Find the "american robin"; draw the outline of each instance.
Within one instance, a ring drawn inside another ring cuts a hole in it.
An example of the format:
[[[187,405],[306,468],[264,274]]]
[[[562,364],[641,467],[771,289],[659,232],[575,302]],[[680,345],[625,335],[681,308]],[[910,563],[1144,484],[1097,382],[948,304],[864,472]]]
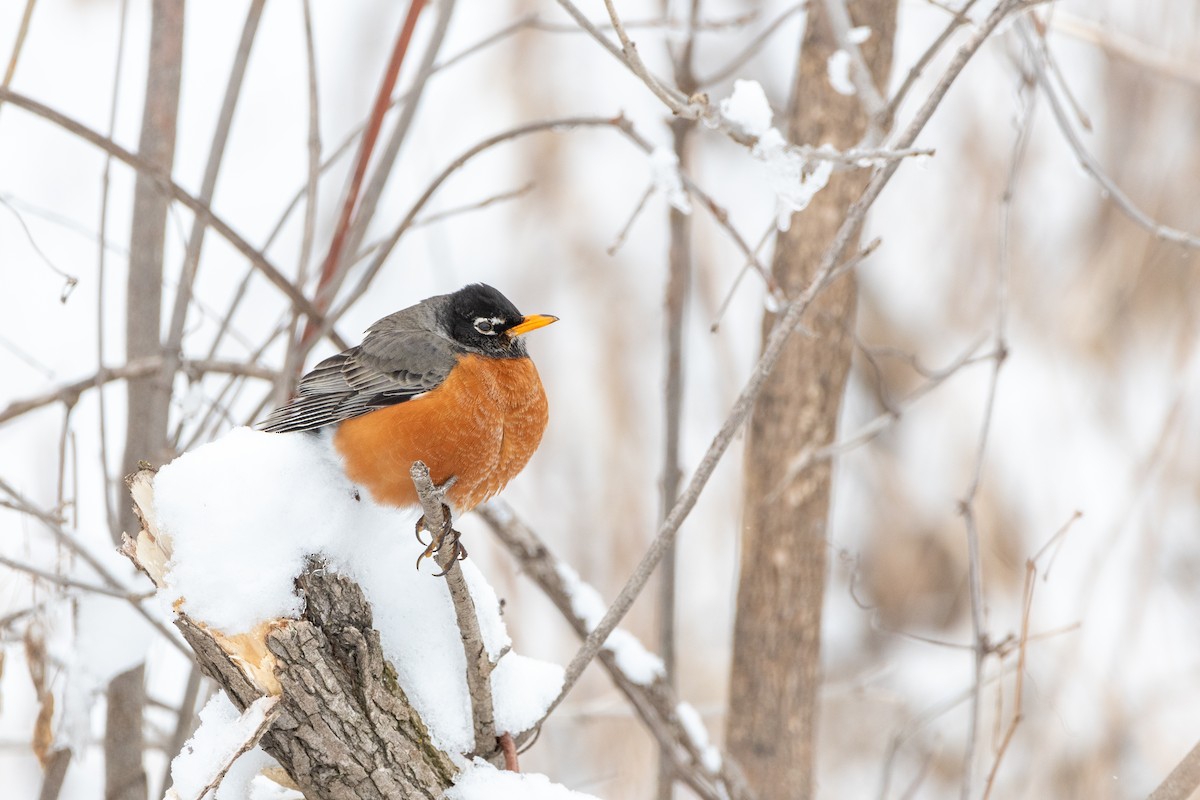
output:
[[[526,464],[539,444],[548,421],[547,401],[541,382],[521,336],[558,320],[548,315],[522,315],[504,295],[491,286],[473,283],[449,295],[438,295],[381,319],[370,326],[361,344],[320,362],[300,380],[295,398],[271,413],[259,428],[269,432],[312,431],[333,426],[332,441],[352,482],[367,489],[376,502],[403,508],[420,503],[408,471],[415,460],[424,461],[453,511],[462,514],[499,492]],[[438,551],[441,537],[436,534],[422,558]],[[466,553],[454,537],[455,554],[461,558]]]

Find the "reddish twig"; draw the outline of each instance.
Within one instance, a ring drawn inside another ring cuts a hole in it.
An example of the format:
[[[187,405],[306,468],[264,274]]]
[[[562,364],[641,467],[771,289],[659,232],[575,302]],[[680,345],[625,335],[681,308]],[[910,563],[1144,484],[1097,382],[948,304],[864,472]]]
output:
[[[411,0],[409,9],[396,41],[359,148],[355,169],[329,250],[323,264],[314,302],[316,308],[327,309],[332,298],[327,296],[325,290],[337,271],[342,250],[369,162],[383,122],[383,118],[390,105],[391,97],[418,18],[425,5],[425,0]],[[318,327],[310,317],[306,324],[302,339],[306,344],[316,333]]]
[[[518,760],[518,754],[515,742],[511,734],[506,732],[499,737],[499,744],[504,757],[505,769],[514,772],[520,772]]]

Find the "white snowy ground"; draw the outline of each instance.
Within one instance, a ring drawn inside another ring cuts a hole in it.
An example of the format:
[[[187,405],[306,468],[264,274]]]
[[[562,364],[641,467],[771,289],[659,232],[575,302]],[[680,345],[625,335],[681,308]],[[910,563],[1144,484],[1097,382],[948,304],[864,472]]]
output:
[[[379,506],[347,480],[327,438],[306,434],[271,434],[240,427],[218,440],[182,456],[160,470],[155,480],[155,507],[161,529],[173,538],[174,556],[161,598],[168,607],[181,598],[187,613],[229,634],[247,631],[263,621],[298,615],[303,605],[292,584],[311,554],[322,555],[330,568],[354,578],[371,602],[385,655],[395,667],[406,694],[424,720],[436,745],[454,755],[472,750],[473,736],[464,657],[448,590],[429,559],[418,572],[413,565],[423,548],[412,535],[416,512]],[[562,666],[507,652],[492,675],[496,723],[499,731],[518,734],[538,721],[563,684]],[[178,782],[182,775],[217,774],[211,767],[229,758],[246,737],[245,723],[226,701],[206,709],[203,726],[174,765]],[[484,643],[493,660],[510,644],[495,592],[469,558],[461,564],[478,611]],[[564,788],[553,794],[544,778],[538,789],[482,767],[467,767],[458,798],[480,797],[475,787],[513,785],[514,796],[569,797]]]

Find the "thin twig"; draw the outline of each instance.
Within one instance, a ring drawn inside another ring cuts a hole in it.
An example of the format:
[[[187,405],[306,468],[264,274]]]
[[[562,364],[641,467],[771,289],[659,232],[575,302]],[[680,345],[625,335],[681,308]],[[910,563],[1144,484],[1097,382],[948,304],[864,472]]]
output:
[[[326,258],[322,266],[315,304],[320,309],[327,309],[337,287],[330,288],[338,272],[343,249],[350,227],[352,217],[371,156],[381,128],[401,66],[404,60],[418,18],[425,5],[425,0],[410,0],[409,7],[395,42],[381,81],[367,126],[360,144],[352,177]],[[310,320],[303,335],[307,338],[315,331],[314,322]]]
[[[484,209],[496,204],[519,198],[531,192],[536,186],[532,181],[518,188],[494,194],[481,200],[442,210],[414,220],[411,227],[414,229],[440,222],[452,217],[478,210]],[[370,249],[375,249],[379,244],[374,244]]]
[[[96,352],[97,356],[96,364],[99,369],[106,360],[106,278],[107,230],[111,180],[112,155],[106,154],[101,183],[101,200],[98,235],[97,264]],[[120,534],[114,500],[114,485],[109,476],[109,461],[107,419],[107,411],[104,392],[100,390],[97,394],[99,453],[107,527],[114,543],[119,540]],[[129,0],[122,0],[121,5],[116,56],[107,129],[107,136],[111,139],[114,134],[125,49]]]
[[[676,502],[682,478],[681,451],[684,369],[684,336],[685,314],[692,276],[692,216],[671,203],[668,208],[669,234],[668,275],[664,293],[664,331],[666,358],[664,368],[664,428],[659,513],[661,522]],[[664,682],[673,692],[677,687],[676,628],[675,623],[677,596],[676,549],[673,544],[664,558],[658,590],[659,651],[664,667]],[[700,13],[700,0],[691,0],[688,31],[683,48],[673,60],[674,80],[686,92],[692,92],[696,84],[693,67],[697,23]],[[671,122],[672,143],[677,169],[681,174],[689,168],[689,139],[695,127],[694,121],[678,118]],[[672,800],[676,775],[674,760],[666,744],[660,746],[656,797],[660,800]]]
[[[262,714],[262,719],[246,739],[240,743],[236,750],[222,762],[217,772],[205,787],[193,798],[181,798],[175,794],[176,800],[203,800],[218,788],[237,759],[254,748],[269,730],[282,710],[280,695],[268,695],[255,700],[242,714],[242,719],[254,714]]]
[[[26,223],[21,213],[10,203],[0,196],[0,205],[11,212],[31,248],[42,263],[64,281],[60,294],[60,302],[65,303],[73,292],[79,281],[78,277],[68,273],[56,265],[42,249]]]
[[[706,77],[697,79],[697,88],[706,88],[723,81],[734,75],[747,61],[763,52],[763,47],[772,35],[779,30],[786,21],[808,7],[808,0],[802,0],[786,9],[769,24],[723,67]]]
[[[968,0],[961,9],[953,14],[953,18],[947,26],[911,67],[904,80],[898,88],[889,103],[886,112],[889,119],[894,118],[900,106],[913,86],[924,70],[958,28],[970,22],[968,13],[979,0]]]
[[[321,141],[320,137],[318,80],[310,0],[304,0],[302,6],[305,35],[308,99],[308,159],[302,239],[298,262],[296,284],[302,287],[307,283],[309,266],[314,245],[319,193]],[[298,315],[293,311],[287,331],[287,347],[274,398],[276,405],[282,405],[292,394],[301,366],[297,361],[297,332],[300,320]],[[236,302],[231,308],[230,315],[236,307]]]
[[[47,581],[53,584],[67,588],[74,588],[87,592],[137,602],[148,598],[146,594],[134,592],[130,590],[105,586],[78,580],[58,573],[0,555],[0,565]]]
[[[1065,12],[1058,8],[1049,23],[1052,31],[1099,47],[1104,53],[1166,78],[1200,89],[1200,69],[1195,62],[1182,61],[1171,58],[1163,48],[1150,45],[1126,34],[1106,28],[1101,24]]]
[[[265,0],[252,0],[247,13],[219,112],[201,185],[197,199],[206,206],[211,205],[234,115],[241,92],[250,54],[265,5]],[[195,215],[188,237],[180,279],[177,286],[166,341],[162,349],[165,357],[160,378],[163,385],[170,386],[180,362],[184,331],[194,283],[198,270],[207,225],[203,215]]]
[[[845,0],[823,0],[826,11],[826,16],[840,50],[848,55],[850,62],[850,78],[867,121],[867,130],[863,141],[871,145],[880,140],[883,128],[887,122],[887,107],[858,45],[851,34],[852,24]]]
[[[986,780],[982,800],[989,800],[999,768],[1018,727],[1023,718],[1022,708],[1023,700],[1023,685],[1025,670],[1027,647],[1029,640],[1029,629],[1036,573],[1035,558],[1026,561],[1026,572],[1023,596],[1021,634],[1020,633],[1014,693],[1014,710]]]
[[[39,520],[51,534],[58,544],[66,547],[80,557],[110,588],[124,590],[124,584],[97,558],[81,543],[61,525],[55,516],[37,507],[1,478],[0,489],[12,498],[18,510]],[[192,660],[192,654],[189,648],[158,619],[142,606],[136,595],[125,597],[136,612],[188,659]]]
[[[437,17],[411,85],[406,93],[406,99],[390,137],[376,161],[371,180],[363,190],[343,248],[346,265],[339,269],[338,274],[330,283],[328,289],[331,297],[337,290],[348,271],[349,262],[363,242],[401,147],[406,140],[428,81],[433,73],[437,56],[440,51],[456,6],[456,0],[441,0],[437,5]]]
[[[824,460],[843,455],[873,440],[901,418],[905,410],[918,400],[928,394],[967,366],[985,361],[994,361],[995,354],[991,353],[975,356],[981,342],[974,342],[962,354],[943,369],[929,374],[926,381],[911,392],[903,400],[904,408],[889,408],[862,426],[854,432],[820,448],[804,447],[789,464],[786,473],[767,496],[769,502],[776,500],[782,492],[799,474]]]
[[[652,182],[646,188],[622,227],[611,243],[606,249],[606,253],[610,256],[615,256],[624,243],[633,225],[641,214],[650,198],[655,192],[655,186]]]
[[[289,299],[293,305],[310,318],[321,322],[324,318],[304,295],[263,255],[238,234],[208,206],[182,188],[160,169],[87,126],[29,97],[0,87],[0,100],[21,108],[81,138],[137,171],[151,178],[176,200],[201,217]],[[328,329],[327,334],[338,349],[344,349],[349,345],[334,330]]]
[[[686,112],[688,101],[680,90],[668,88],[652,75],[638,53],[636,45],[630,38],[617,13],[613,0],[604,0],[605,6],[615,31],[621,44],[621,50],[624,61],[633,74],[643,81],[648,88],[669,108],[677,114]]]
[[[680,702],[676,692],[661,676],[649,682],[635,681],[623,671],[613,650],[605,649],[600,652],[599,660],[617,688],[628,698],[632,707],[673,762],[674,774],[704,800],[752,800],[754,796],[736,764],[727,753],[718,751],[719,767],[715,772],[707,767],[713,763],[712,754],[702,751],[682,725],[676,712]],[[591,623],[581,615],[582,608],[577,599],[590,588],[575,579],[576,586],[569,586],[564,576],[575,573],[551,552],[545,542],[502,501],[494,501],[476,510],[520,566],[520,572],[538,586],[581,639],[587,637]]]
[[[6,88],[10,86],[27,37],[31,22],[36,0],[26,0],[26,2],[16,36],[0,87]]]
[[[58,402],[70,405],[76,402],[83,392],[100,387],[113,380],[124,380],[148,376],[160,369],[165,360],[160,355],[135,360],[116,367],[103,367],[90,376],[30,398],[13,401],[0,412],[0,425],[31,411]],[[212,360],[185,360],[180,363],[185,373],[198,374],[213,372],[247,376],[270,381],[274,380],[276,371],[241,362]]]
[[[1050,106],[1057,125],[1067,143],[1078,159],[1080,165],[1099,185],[1103,194],[1133,222],[1161,240],[1178,244],[1189,248],[1200,249],[1200,236],[1160,223],[1140,208],[1104,170],[1096,159],[1085,147],[1071,124],[1062,102],[1047,75],[1047,70],[1050,58],[1043,41],[1034,36],[1025,22],[1019,20],[1015,30],[1032,56],[1033,68],[1039,85]]]
[[[993,649],[984,626],[983,568],[974,504],[981,483],[985,457],[994,411],[999,374],[1007,355],[1006,339],[1011,219],[1012,202],[1031,129],[1033,102],[1027,98],[1013,147],[1013,153],[1001,206],[1000,244],[997,259],[996,289],[997,299],[994,340],[994,359],[979,437],[972,479],[965,496],[960,502],[960,512],[963,516],[968,548],[968,585],[970,595],[975,667],[974,692],[970,708],[968,737],[966,741],[961,797],[966,800],[970,797],[974,767],[974,755],[977,739],[985,660]],[[999,762],[999,757],[988,779],[986,795],[989,791]],[[1023,667],[1023,644],[1021,662]]]

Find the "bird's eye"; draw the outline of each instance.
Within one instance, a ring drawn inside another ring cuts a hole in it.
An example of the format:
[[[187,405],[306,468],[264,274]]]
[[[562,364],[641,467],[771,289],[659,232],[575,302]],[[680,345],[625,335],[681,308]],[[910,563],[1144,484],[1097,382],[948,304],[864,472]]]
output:
[[[495,335],[494,324],[497,321],[489,318],[477,318],[474,322],[474,327],[477,332],[487,335]]]

